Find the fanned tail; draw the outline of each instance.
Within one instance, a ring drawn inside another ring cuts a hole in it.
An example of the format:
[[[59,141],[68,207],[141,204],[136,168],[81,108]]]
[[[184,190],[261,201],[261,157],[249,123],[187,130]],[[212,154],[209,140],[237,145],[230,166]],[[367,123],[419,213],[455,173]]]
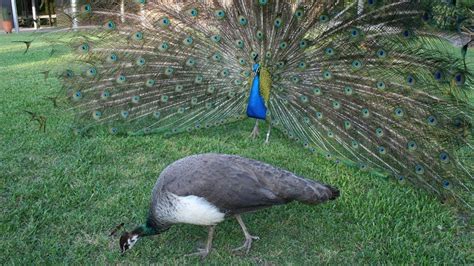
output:
[[[422,186],[444,198],[454,198],[469,208],[473,206],[471,191],[473,187],[472,166],[472,119],[473,107],[468,101],[469,88],[472,83],[472,68],[465,68],[461,59],[449,54],[447,45],[430,30],[423,6],[406,1],[386,2],[369,6],[360,16],[354,16],[356,5],[335,13],[330,11],[319,13],[319,23],[306,32],[301,41],[310,44],[303,49],[293,49],[280,58],[281,65],[277,64],[273,73],[276,79],[271,101],[272,123],[292,138],[329,159],[354,165],[363,170],[372,170],[395,176],[400,181],[408,181]]]
[[[174,133],[209,127],[244,119],[252,78],[252,66],[256,57],[264,71],[261,92],[268,105],[267,119],[277,128],[310,150],[337,162],[343,162],[360,168],[392,175],[402,182],[411,182],[472,209],[473,205],[473,152],[472,121],[473,107],[469,100],[472,95],[472,64],[453,54],[444,39],[453,35],[452,30],[463,31],[467,21],[472,21],[468,12],[457,11],[442,1],[367,0],[362,7],[357,4],[346,5],[343,1],[249,1],[128,1],[111,0],[86,2],[73,8],[66,3],[62,20],[69,28],[77,26],[79,30],[64,30],[73,37],[71,44],[76,53],[73,63],[63,70],[64,86],[77,113],[79,127],[86,130],[97,125],[106,125],[112,133],[140,134],[157,132]],[[454,22],[447,20],[445,14],[455,14],[467,17]]]

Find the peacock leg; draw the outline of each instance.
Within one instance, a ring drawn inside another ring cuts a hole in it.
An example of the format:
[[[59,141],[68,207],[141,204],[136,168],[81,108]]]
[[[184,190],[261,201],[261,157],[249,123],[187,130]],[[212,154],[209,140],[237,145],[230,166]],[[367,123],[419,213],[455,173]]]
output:
[[[269,144],[269,140],[271,129],[271,123],[269,123],[268,131],[267,131],[265,143],[263,144]]]
[[[240,225],[242,229],[245,236],[245,240],[244,244],[240,247],[233,249],[233,251],[245,250],[245,252],[247,255],[250,249],[253,240],[258,240],[259,238],[258,236],[254,236],[250,235],[240,215],[235,215],[235,217]]]
[[[199,248],[198,251],[199,252],[191,253],[184,256],[200,256],[202,260],[203,259],[206,258],[210,251],[212,246],[212,242],[215,229],[215,225],[211,225],[213,226],[209,226],[208,231],[208,237],[206,246],[203,249]]]
[[[256,118],[256,122],[254,127],[250,135],[250,136],[252,139],[256,139],[259,135],[259,129],[258,124],[259,120],[257,119]]]

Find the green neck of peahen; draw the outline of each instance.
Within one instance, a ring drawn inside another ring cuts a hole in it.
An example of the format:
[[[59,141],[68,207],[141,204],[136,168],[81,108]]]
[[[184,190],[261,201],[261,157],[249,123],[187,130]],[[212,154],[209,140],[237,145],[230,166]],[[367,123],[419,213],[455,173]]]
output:
[[[159,230],[147,224],[143,224],[138,226],[130,233],[139,235],[140,237],[149,236],[155,235],[159,233]]]

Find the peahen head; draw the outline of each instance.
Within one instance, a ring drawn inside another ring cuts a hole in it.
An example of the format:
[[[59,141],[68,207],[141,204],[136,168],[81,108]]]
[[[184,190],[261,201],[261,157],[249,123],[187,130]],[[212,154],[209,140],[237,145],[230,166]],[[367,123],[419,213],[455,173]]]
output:
[[[144,236],[148,236],[157,234],[157,230],[149,225],[145,224],[146,225],[141,225],[135,228],[133,231],[129,232],[124,232],[120,238],[119,244],[121,253],[123,254],[134,246],[140,238]]]
[[[120,240],[119,245],[120,243],[120,249],[122,254],[126,251],[132,248],[136,243],[140,237],[140,235],[132,232],[124,232],[121,237]]]

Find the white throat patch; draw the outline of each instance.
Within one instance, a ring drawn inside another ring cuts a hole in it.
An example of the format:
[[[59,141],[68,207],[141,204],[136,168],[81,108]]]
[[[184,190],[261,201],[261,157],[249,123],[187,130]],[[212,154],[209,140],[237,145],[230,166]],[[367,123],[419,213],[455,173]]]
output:
[[[127,240],[129,247],[128,249],[131,249],[136,243],[139,237],[138,235],[134,235],[129,239]]]

